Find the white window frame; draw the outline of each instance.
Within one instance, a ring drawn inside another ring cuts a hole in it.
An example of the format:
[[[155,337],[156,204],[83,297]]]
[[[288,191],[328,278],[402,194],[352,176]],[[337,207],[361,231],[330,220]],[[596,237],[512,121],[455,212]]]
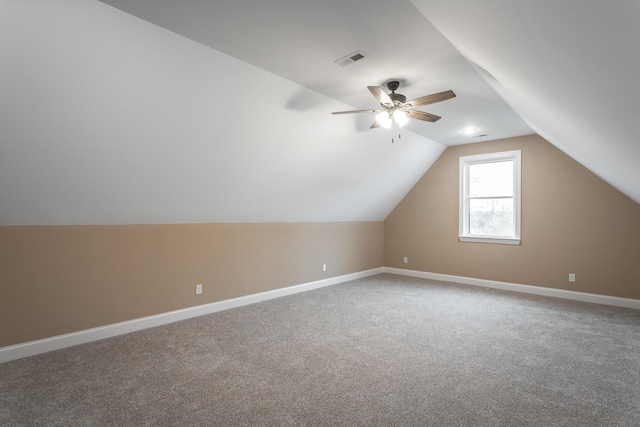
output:
[[[521,224],[521,150],[509,151],[467,156],[461,156],[459,159],[459,241],[464,242],[474,242],[519,245],[521,240],[520,236]],[[514,206],[514,215],[515,235],[506,237],[500,236],[472,235],[468,232],[469,228],[469,166],[475,164],[496,162],[513,160]]]

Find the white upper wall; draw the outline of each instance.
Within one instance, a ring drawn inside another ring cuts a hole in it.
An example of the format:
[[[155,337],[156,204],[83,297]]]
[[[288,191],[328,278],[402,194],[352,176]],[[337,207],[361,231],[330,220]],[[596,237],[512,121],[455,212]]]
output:
[[[337,120],[330,112],[351,107],[94,0],[13,0],[0,3],[0,93],[0,225],[319,221],[383,220],[446,147],[407,131],[392,145],[390,131],[367,132],[370,117]]]

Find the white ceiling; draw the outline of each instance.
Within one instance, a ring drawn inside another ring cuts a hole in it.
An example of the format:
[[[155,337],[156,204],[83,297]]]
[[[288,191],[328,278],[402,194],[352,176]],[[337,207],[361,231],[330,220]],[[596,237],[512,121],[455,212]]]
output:
[[[383,220],[448,145],[533,133],[532,128],[635,200],[640,202],[640,172],[630,164],[640,158],[639,146],[632,137],[633,109],[638,90],[632,77],[640,62],[636,53],[617,46],[637,38],[638,5],[621,1],[614,6],[577,1],[558,4],[523,1],[478,2],[468,1],[299,1],[105,0],[0,0],[0,171],[0,225]],[[373,115],[331,116],[330,111],[377,107],[365,86],[384,83],[393,77],[402,81],[400,92],[411,98],[452,88],[458,97],[420,109],[443,116],[437,123],[411,122],[393,144],[390,130],[368,130]],[[333,62],[360,48],[369,57],[343,68]],[[470,124],[488,137],[468,138],[459,131]]]
[[[382,85],[394,78],[403,83],[398,91],[409,99],[450,89],[457,93],[457,99],[421,108],[444,117],[436,124],[412,121],[406,129],[444,144],[450,145],[533,133],[530,129],[472,67],[409,1],[367,0],[325,0],[321,1],[271,0],[184,1],[166,0],[101,0],[107,3],[155,24],[349,105],[357,109],[375,108],[380,106],[365,87],[369,85]],[[361,50],[370,56],[344,68],[334,62],[357,50]],[[472,125],[488,136],[471,140],[459,130]],[[334,121],[353,121],[354,117],[335,117]],[[367,118],[369,126],[375,119],[371,113]]]

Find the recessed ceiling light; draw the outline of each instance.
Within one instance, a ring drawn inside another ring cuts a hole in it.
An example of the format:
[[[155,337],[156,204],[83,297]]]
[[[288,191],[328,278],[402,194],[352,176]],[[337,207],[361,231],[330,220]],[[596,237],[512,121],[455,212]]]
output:
[[[471,127],[467,127],[463,129],[462,128],[461,132],[466,135],[470,135],[475,134],[478,130],[477,128]]]

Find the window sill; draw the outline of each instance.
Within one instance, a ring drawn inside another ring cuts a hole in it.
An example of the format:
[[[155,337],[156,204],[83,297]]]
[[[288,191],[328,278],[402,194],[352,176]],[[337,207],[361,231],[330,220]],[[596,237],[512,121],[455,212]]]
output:
[[[497,244],[516,245],[520,245],[520,238],[503,238],[481,237],[459,236],[459,242],[486,243]]]

